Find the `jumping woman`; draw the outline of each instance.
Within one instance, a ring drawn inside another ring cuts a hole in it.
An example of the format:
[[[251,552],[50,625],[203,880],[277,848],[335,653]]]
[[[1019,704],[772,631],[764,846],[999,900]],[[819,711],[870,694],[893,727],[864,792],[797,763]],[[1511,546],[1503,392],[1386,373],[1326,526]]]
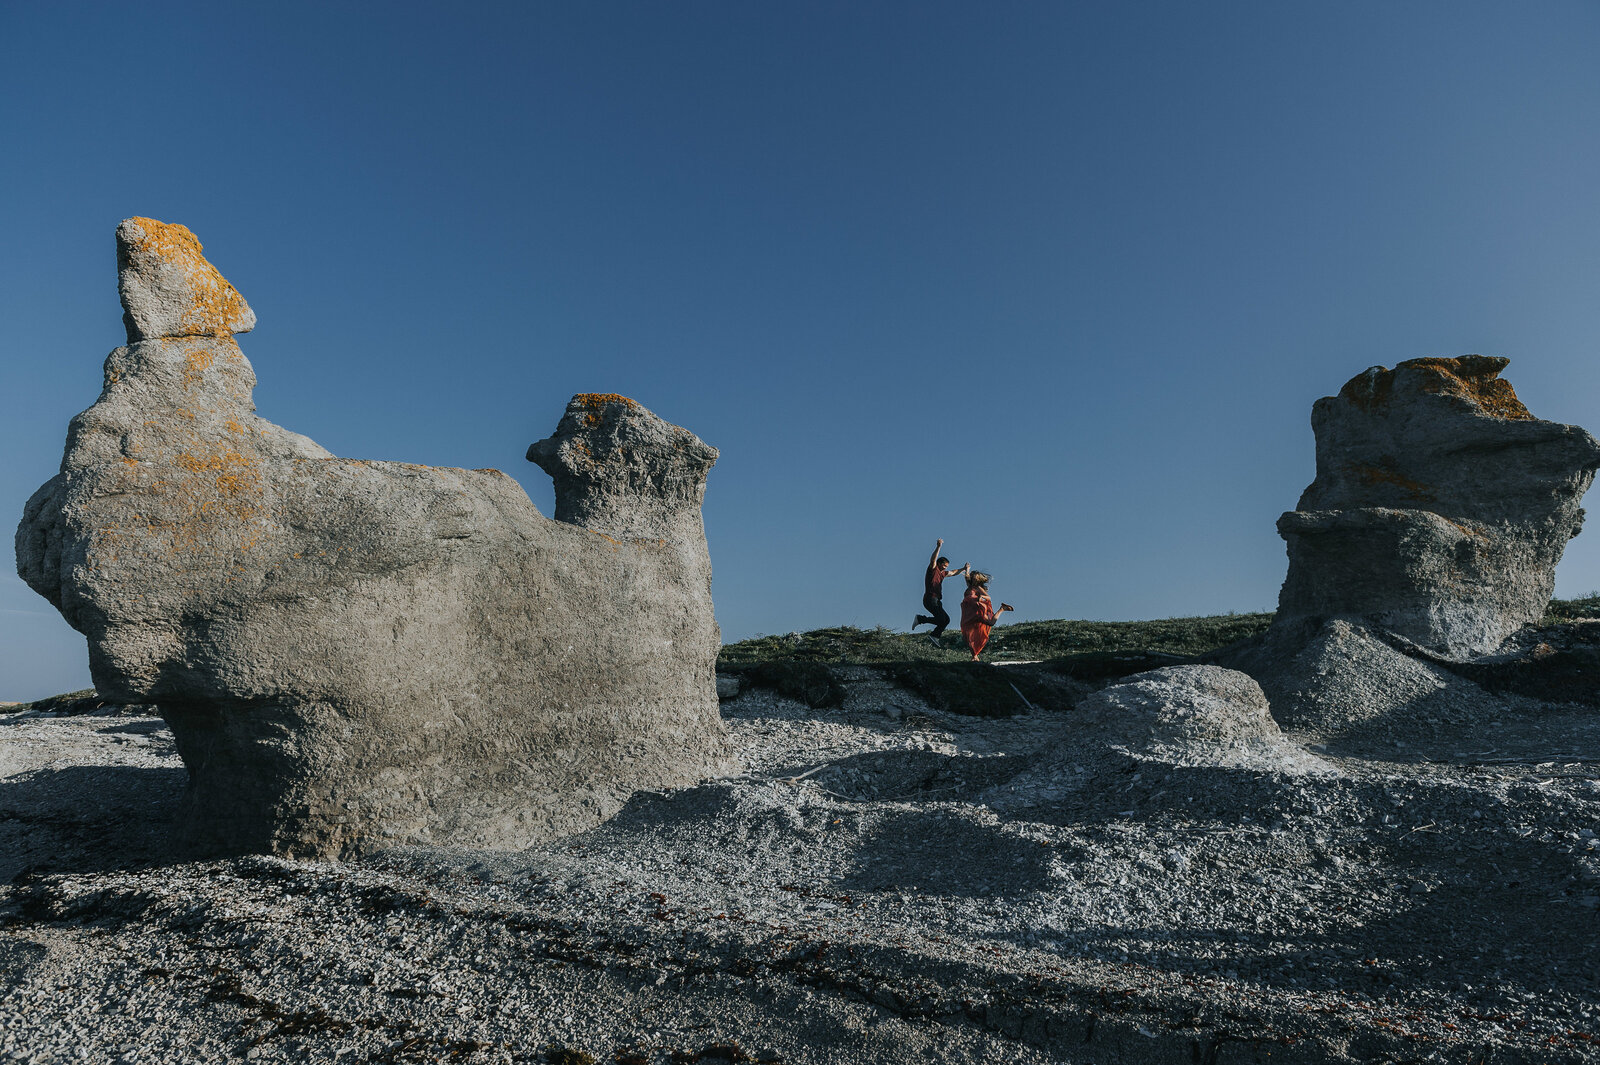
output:
[[[992,627],[997,623],[1000,613],[1013,610],[1012,606],[1002,603],[996,612],[987,591],[990,575],[976,571],[970,571],[970,564],[967,568],[967,590],[961,604],[961,631],[966,643],[972,654],[972,660],[977,661],[989,638]]]

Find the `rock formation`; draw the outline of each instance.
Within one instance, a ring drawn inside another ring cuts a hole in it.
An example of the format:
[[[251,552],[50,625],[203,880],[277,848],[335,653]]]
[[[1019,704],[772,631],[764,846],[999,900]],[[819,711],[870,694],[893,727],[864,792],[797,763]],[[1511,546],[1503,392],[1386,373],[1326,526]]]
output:
[[[530,446],[525,457],[553,477],[556,494],[556,520],[616,536],[704,544],[701,508],[707,474],[719,454],[692,433],[663,421],[625,396],[589,394],[573,397],[554,435]]]
[[[577,396],[553,437],[529,450],[558,479],[557,521],[541,515],[514,481],[499,472],[341,459],[254,414],[254,372],[232,337],[255,324],[249,306],[201,255],[201,245],[185,227],[135,218],[118,227],[119,285],[130,342],[107,357],[101,398],[71,422],[61,472],[29,500],[16,540],[19,574],[87,637],[95,686],[109,699],[160,705],[190,774],[191,835],[200,846],[326,856],[388,843],[425,842],[513,848],[587,827],[614,812],[635,788],[686,785],[720,769],[727,758],[713,678],[719,639],[710,596],[710,566],[698,508],[716,450],[620,396]]]
[[[1516,630],[1541,618],[1552,594],[1555,565],[1583,522],[1580,501],[1600,463],[1600,446],[1584,429],[1534,419],[1499,374],[1509,360],[1479,356],[1415,359],[1389,369],[1374,366],[1313,406],[1317,474],[1294,510],[1281,516],[1277,528],[1288,543],[1289,571],[1281,592],[1277,625],[1310,633],[1331,617],[1359,621],[1444,655],[1467,656],[1490,651]]]

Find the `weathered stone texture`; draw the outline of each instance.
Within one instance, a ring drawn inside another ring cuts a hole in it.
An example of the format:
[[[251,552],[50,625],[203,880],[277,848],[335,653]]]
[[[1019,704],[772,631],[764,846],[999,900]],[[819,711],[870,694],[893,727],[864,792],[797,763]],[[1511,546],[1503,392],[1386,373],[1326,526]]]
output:
[[[617,536],[695,542],[704,539],[701,510],[707,474],[718,453],[688,431],[664,422],[627,397],[607,394],[580,394],[571,400],[553,436],[529,446],[526,459],[539,465],[555,482],[556,519]]]
[[[514,847],[587,827],[615,811],[635,788],[686,785],[721,769],[728,754],[716,702],[714,663],[719,644],[698,503],[716,451],[627,400],[600,405],[606,460],[563,488],[558,513],[607,515],[605,530],[543,518],[514,481],[500,472],[342,459],[254,414],[252,367],[229,334],[254,323],[248,310],[205,280],[216,276],[187,230],[135,218],[118,228],[121,287],[132,343],[108,356],[101,398],[71,422],[62,471],[30,499],[16,539],[19,574],[88,637],[95,686],[110,699],[160,704],[191,775],[192,836],[203,846],[325,856],[395,841]],[[647,517],[630,523],[630,499]]]
[[[1540,619],[1553,589],[1554,571],[1567,541],[1581,529],[1583,513],[1579,503],[1600,464],[1600,445],[1581,428],[1534,419],[1499,374],[1509,360],[1479,356],[1410,360],[1390,370],[1374,366],[1314,406],[1312,421],[1317,443],[1317,474],[1294,511],[1282,515],[1277,526],[1288,544],[1289,570],[1280,595],[1278,626],[1310,631],[1329,617],[1359,620],[1443,654],[1470,655],[1490,651],[1523,625]]]

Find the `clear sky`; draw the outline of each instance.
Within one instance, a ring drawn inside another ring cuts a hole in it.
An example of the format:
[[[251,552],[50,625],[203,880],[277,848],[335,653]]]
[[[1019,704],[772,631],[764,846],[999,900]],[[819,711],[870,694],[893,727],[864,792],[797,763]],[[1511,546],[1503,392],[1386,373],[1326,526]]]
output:
[[[1509,378],[1537,416],[1600,427],[1600,3],[1571,2],[1007,2],[340,4],[0,3],[0,427],[0,512],[15,522],[27,497],[56,471],[68,419],[96,399],[104,355],[122,340],[112,232],[135,214],[189,225],[261,320],[241,341],[257,372],[259,413],[345,456],[506,470],[550,513],[550,482],[522,458],[576,392],[623,392],[722,449],[704,508],[725,639],[836,624],[908,626],[935,536],[953,559],[986,567],[1018,618],[1132,618],[1271,609],[1286,565],[1274,522],[1313,476],[1310,404],[1366,367],[1425,355],[1506,354]],[[0,699],[26,699],[88,684],[83,641],[6,566],[0,578]],[[1568,548],[1557,593],[1600,588],[1600,522]]]

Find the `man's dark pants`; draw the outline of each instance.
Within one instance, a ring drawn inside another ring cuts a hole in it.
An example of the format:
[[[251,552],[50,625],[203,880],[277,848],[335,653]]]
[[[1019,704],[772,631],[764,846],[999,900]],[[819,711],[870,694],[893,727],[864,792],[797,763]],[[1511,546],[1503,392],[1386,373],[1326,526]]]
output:
[[[931,591],[925,594],[923,601],[924,608],[929,611],[929,615],[918,615],[916,624],[930,623],[936,626],[931,636],[936,637],[941,635],[949,625],[951,620],[950,616],[944,609],[940,598]]]

